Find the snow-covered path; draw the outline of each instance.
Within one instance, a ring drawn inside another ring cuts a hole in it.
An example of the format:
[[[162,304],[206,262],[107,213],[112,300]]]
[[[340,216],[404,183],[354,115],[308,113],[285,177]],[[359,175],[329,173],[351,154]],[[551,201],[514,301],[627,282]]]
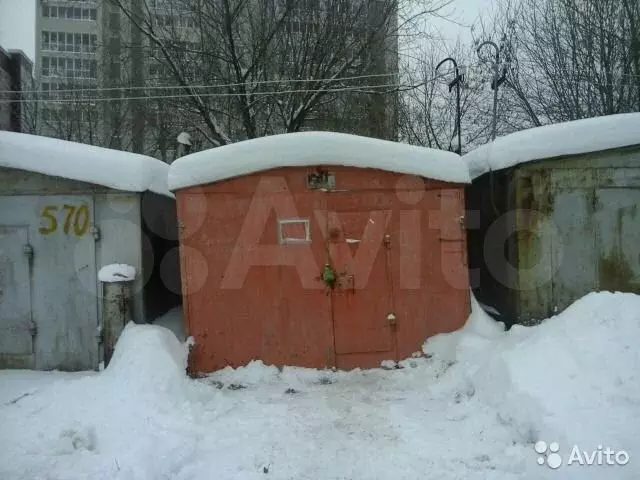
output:
[[[186,349],[167,328],[152,326],[127,326],[109,368],[98,374],[76,374],[0,371],[0,480],[55,479],[179,480],[434,479],[637,479],[640,472],[640,383],[637,376],[640,369],[640,296],[604,293],[588,295],[564,313],[534,328],[516,328],[506,333],[475,313],[463,331],[431,339],[424,348],[434,356],[403,361],[401,369],[340,372],[268,367],[256,362],[238,370],[226,369],[198,381],[184,376]],[[532,445],[538,441],[559,442],[566,462],[572,443],[591,453],[600,444],[628,452],[630,460],[626,466],[563,465],[559,471],[540,464]]]

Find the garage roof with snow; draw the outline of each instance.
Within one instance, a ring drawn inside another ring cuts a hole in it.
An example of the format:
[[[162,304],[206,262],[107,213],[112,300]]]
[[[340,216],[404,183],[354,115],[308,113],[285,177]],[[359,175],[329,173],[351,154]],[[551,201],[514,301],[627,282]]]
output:
[[[327,165],[377,169],[413,175],[455,183],[471,183],[467,166],[457,154],[449,152],[353,135],[325,132],[303,132],[269,136],[245,141],[199,152],[180,158],[171,165],[169,175],[169,188],[173,191],[193,186],[206,184],[280,167],[297,167]]]
[[[463,160],[468,164],[471,178],[476,178],[490,171],[499,170],[532,161],[599,151],[636,145],[640,145],[640,113],[629,113],[591,118],[549,125],[525,130],[501,137],[464,155]]]
[[[168,165],[161,161],[148,156],[45,137],[5,131],[0,131],[0,167],[19,169],[103,186],[122,191],[140,192],[149,191],[162,195],[174,197],[167,187]]]

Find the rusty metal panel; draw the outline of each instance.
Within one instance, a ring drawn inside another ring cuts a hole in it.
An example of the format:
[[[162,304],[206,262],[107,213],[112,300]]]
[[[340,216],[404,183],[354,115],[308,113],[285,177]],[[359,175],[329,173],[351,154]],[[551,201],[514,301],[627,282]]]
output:
[[[30,258],[28,227],[6,227],[0,226],[0,368],[33,368],[33,336],[35,332],[33,328],[31,305]],[[0,196],[0,206],[2,201]]]
[[[618,291],[640,293],[640,188],[601,188],[596,191],[597,203],[597,210],[595,214],[597,255],[597,287],[602,290]]]
[[[525,323],[545,318],[564,309],[581,297],[592,291],[605,290],[638,291],[640,230],[637,226],[636,211],[640,202],[640,152],[636,149],[626,149],[619,151],[609,151],[521,166],[516,170],[517,196],[514,206],[519,230],[517,236],[517,260],[513,266],[519,278],[513,293],[517,298],[518,322]]]
[[[545,300],[548,311],[546,316],[563,310],[576,300],[587,293],[596,289],[597,283],[597,261],[595,230],[596,226],[593,216],[593,199],[589,188],[579,190],[564,190],[556,192],[552,218],[554,230],[549,235],[552,242],[553,256],[552,275],[552,298]]]
[[[378,366],[381,360],[405,358],[418,350],[428,336],[462,327],[470,309],[463,221],[464,205],[463,187],[379,171],[331,166],[336,190],[324,191],[308,188],[309,168],[283,168],[177,192],[180,231],[181,271],[187,329],[197,342],[190,358],[190,372],[209,371],[229,365],[238,366],[257,358],[269,363],[315,367],[336,366],[342,368]],[[338,280],[332,289],[324,282],[323,265],[330,263]]]
[[[391,269],[393,268],[390,247],[391,240],[390,223],[392,211],[348,212],[330,210],[328,216],[328,229],[330,260],[339,275],[337,284],[332,296],[336,355],[358,353],[389,352],[388,359],[396,358],[395,337],[395,330],[397,315],[393,306]],[[332,203],[338,203],[334,197]]]

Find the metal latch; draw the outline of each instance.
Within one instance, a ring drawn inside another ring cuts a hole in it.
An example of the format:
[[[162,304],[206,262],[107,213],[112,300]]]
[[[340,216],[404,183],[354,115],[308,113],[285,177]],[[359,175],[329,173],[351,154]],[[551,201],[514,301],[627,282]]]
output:
[[[395,326],[397,322],[397,319],[395,313],[389,313],[386,318],[390,326]]]
[[[36,324],[34,321],[30,321],[29,327],[29,331],[31,336],[34,337],[37,335],[38,331],[38,329]]]
[[[93,225],[90,230],[91,233],[96,241],[102,240],[101,239],[101,231],[99,227],[94,225]]]
[[[23,247],[23,254],[31,261],[34,255],[34,250],[31,244],[24,244]]]
[[[102,325],[98,325],[95,332],[95,336],[98,341],[99,344],[103,343],[104,337],[104,333]]]

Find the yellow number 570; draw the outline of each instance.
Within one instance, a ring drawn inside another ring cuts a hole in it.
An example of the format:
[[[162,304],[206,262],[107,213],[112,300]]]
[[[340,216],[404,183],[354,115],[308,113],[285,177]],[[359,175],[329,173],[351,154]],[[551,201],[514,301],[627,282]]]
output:
[[[73,226],[73,233],[77,236],[82,236],[87,232],[89,225],[89,213],[88,206],[84,204],[78,207],[65,204],[62,208],[66,213],[63,228],[65,235],[70,233]],[[41,217],[46,225],[39,228],[40,234],[47,235],[56,232],[59,225],[57,215],[60,209],[57,205],[49,205],[44,207],[41,213]]]

